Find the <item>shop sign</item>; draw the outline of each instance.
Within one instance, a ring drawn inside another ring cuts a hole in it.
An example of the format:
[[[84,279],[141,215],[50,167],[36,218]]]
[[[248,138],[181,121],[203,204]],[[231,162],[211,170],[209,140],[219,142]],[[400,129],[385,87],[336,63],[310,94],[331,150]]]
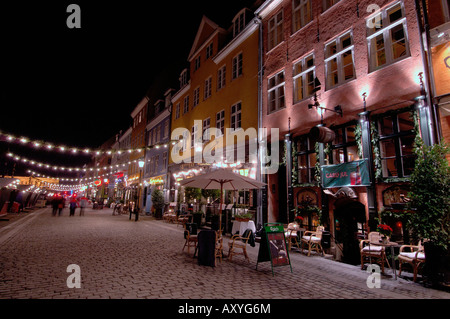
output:
[[[360,160],[351,162],[334,165],[324,165],[321,167],[322,171],[322,186],[325,188],[337,187],[354,186],[370,186],[370,179],[367,160]]]
[[[164,182],[162,177],[161,176],[157,176],[159,177],[150,178],[149,183],[151,185],[159,184],[163,184]]]

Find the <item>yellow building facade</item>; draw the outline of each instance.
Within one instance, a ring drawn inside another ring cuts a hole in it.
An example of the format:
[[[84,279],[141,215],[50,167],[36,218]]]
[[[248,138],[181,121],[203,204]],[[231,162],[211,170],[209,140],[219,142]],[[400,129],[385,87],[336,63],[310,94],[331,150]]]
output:
[[[242,9],[233,20],[233,26],[227,30],[223,29],[206,17],[203,17],[188,58],[189,66],[180,74],[180,89],[172,98],[172,120],[171,125],[173,142],[169,164],[173,173],[177,173],[207,163],[211,164],[212,160],[202,155],[218,154],[222,145],[224,151],[227,146],[237,144],[235,138],[228,137],[227,133],[250,133],[250,137],[246,137],[247,145],[258,129],[258,51],[259,29],[257,24],[252,20],[253,14],[249,9]],[[212,132],[205,132],[208,128],[212,129],[216,128],[220,130],[219,137]],[[216,155],[213,161],[217,164],[226,161],[225,155],[221,161]],[[245,146],[247,162],[249,148]],[[183,136],[176,133],[185,131]],[[175,142],[182,137],[183,141]],[[241,167],[246,163],[239,163]]]

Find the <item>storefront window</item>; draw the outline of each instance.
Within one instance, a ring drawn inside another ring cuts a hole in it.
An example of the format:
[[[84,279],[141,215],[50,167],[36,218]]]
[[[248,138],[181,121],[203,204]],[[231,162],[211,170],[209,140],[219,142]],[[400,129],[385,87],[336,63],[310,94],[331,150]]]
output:
[[[355,138],[355,134],[356,124],[352,124],[334,129],[335,135],[335,139],[331,146],[331,158],[329,158],[329,164],[337,164],[359,160],[358,150],[357,145]]]
[[[403,112],[401,113],[387,116],[379,119],[378,121],[378,125],[380,137],[380,155],[382,166],[382,173],[383,177],[405,177],[411,175],[414,168],[415,157],[414,155],[413,148],[415,135],[414,130],[414,123],[410,116],[410,112]]]
[[[298,184],[308,183],[312,183],[314,181],[314,177],[316,160],[316,155],[314,145],[314,141],[310,140],[308,136],[305,135],[298,138],[297,142],[298,176]]]

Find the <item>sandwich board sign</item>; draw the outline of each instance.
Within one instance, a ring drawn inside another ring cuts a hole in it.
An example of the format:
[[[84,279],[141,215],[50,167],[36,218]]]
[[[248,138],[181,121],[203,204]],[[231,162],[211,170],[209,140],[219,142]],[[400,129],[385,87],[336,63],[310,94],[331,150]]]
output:
[[[272,273],[274,276],[273,267],[284,266],[289,265],[292,273],[292,267],[291,265],[288,251],[286,247],[286,242],[284,232],[284,228],[282,224],[270,223],[266,223],[262,232],[256,268],[256,270],[259,262],[271,261]]]

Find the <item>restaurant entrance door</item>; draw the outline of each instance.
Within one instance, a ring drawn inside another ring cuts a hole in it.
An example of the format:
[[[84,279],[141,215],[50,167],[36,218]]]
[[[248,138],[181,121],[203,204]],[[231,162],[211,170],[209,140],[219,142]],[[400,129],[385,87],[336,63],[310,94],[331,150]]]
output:
[[[360,202],[350,198],[345,197],[337,200],[334,205],[335,207],[334,211],[335,229],[335,240],[337,245],[342,246],[342,261],[351,264],[356,265],[360,263],[360,256],[358,234],[362,233],[364,224],[366,221],[365,210],[365,206]]]

